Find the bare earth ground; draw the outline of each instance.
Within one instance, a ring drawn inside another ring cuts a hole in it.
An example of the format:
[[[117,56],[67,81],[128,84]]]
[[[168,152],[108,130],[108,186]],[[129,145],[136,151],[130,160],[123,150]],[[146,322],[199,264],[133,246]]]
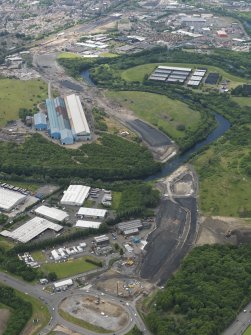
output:
[[[199,231],[196,243],[198,245],[209,244],[213,244],[217,243],[224,244],[228,243],[235,244],[243,243],[251,241],[251,225],[243,219],[239,218],[223,217],[201,217],[201,222]]]
[[[105,299],[101,295],[100,303],[97,303],[97,297],[93,296],[80,296],[78,295],[69,297],[63,301],[60,307],[62,309],[66,312],[75,317],[86,321],[92,324],[109,330],[116,331],[120,329],[125,326],[128,321],[128,314],[124,311],[122,307],[110,301]]]
[[[56,335],[81,335],[78,333],[74,332],[71,330],[63,326],[59,325],[58,325],[54,328],[53,333],[54,331]]]
[[[0,335],[4,333],[8,320],[10,316],[10,311],[7,309],[0,309]]]

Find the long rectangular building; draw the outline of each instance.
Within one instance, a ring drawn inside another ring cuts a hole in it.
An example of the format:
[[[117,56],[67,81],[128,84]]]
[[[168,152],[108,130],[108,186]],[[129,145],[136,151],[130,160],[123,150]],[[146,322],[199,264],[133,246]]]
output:
[[[100,227],[101,223],[101,222],[90,221],[78,220],[76,223],[76,227],[83,228],[91,228],[98,229]]]
[[[74,94],[65,97],[65,102],[69,120],[70,122],[72,131],[74,136],[76,140],[81,138],[86,139],[90,139],[91,137],[89,126],[80,100],[80,97]]]
[[[77,214],[80,216],[95,217],[104,218],[108,210],[102,209],[93,208],[81,207],[78,212]]]
[[[88,196],[90,189],[90,187],[81,185],[70,185],[66,191],[64,191],[64,194],[61,200],[61,204],[66,205],[68,205],[81,206],[85,200]]]
[[[65,219],[69,217],[69,215],[65,212],[59,209],[46,206],[43,205],[35,209],[35,213],[40,216],[42,216],[46,218],[51,219],[55,221],[61,222],[65,220]]]
[[[57,224],[51,222],[43,218],[38,217],[34,217],[34,218],[30,220],[24,224],[13,231],[11,231],[5,230],[0,233],[0,235],[7,237],[9,237],[20,242],[25,243],[29,242],[30,241],[48,229],[55,230],[53,231],[57,232],[64,228],[63,227]]]

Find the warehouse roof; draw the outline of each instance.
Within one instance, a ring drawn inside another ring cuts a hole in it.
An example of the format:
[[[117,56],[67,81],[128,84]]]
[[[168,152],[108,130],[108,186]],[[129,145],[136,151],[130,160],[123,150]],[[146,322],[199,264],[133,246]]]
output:
[[[133,220],[119,223],[117,226],[119,230],[124,231],[131,229],[142,228],[143,224],[142,226],[141,220],[137,219],[139,220]]]
[[[167,66],[158,66],[159,71],[160,69],[165,70],[172,70],[176,71],[191,72],[192,70],[193,69],[189,68],[175,67]]]
[[[59,209],[54,208],[42,205],[43,206],[41,206],[34,210],[36,214],[44,216],[60,222],[66,219],[69,215],[65,212]]]
[[[55,282],[54,285],[55,288],[59,288],[65,286],[69,286],[73,285],[73,283],[72,279],[67,279],[59,282]]]
[[[82,207],[81,207],[78,212],[78,215],[83,215],[97,217],[105,217],[107,210],[103,209],[92,208]]]
[[[105,235],[101,235],[101,236],[94,237],[94,240],[98,243],[99,242],[108,241],[109,239],[109,237]]]
[[[30,220],[18,228],[11,232],[6,230],[5,230],[0,233],[2,236],[9,237],[18,241],[24,243],[28,242],[43,232],[48,229],[51,229],[57,232],[61,230],[63,227],[57,224],[51,222],[45,219],[37,217],[34,217],[34,218]]]
[[[100,227],[101,223],[102,222],[86,221],[82,220],[78,220],[76,224],[76,227],[85,228],[91,228],[98,229]]]
[[[18,192],[17,192],[0,187],[0,208],[7,211],[26,198],[26,196]]]
[[[47,123],[46,121],[46,117],[45,113],[41,112],[37,112],[39,113],[34,114],[34,121],[35,125],[41,124],[45,124]]]
[[[87,197],[89,193],[90,187],[81,185],[70,185],[66,191],[65,191],[61,201],[62,204],[77,205],[81,206]]]
[[[83,110],[79,96],[73,94],[65,97],[65,102],[69,119],[70,121],[73,132],[77,135],[81,135],[90,134],[90,130],[87,122],[85,114]]]
[[[56,111],[53,99],[46,99],[46,104],[48,115],[50,127],[51,134],[59,132],[59,125]]]

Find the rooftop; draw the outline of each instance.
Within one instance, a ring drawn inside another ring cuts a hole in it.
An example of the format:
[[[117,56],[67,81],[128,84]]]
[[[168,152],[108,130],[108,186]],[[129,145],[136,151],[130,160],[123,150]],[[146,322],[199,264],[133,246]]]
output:
[[[43,206],[41,206],[34,210],[36,214],[48,217],[56,221],[58,221],[60,222],[67,218],[69,215],[65,212],[59,209],[54,208],[42,205]]]

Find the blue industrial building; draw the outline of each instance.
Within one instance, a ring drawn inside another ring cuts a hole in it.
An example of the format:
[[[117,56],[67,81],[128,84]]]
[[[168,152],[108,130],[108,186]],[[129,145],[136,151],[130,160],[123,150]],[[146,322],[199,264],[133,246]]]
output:
[[[67,113],[66,107],[64,101],[65,100],[60,97],[55,98],[57,99],[48,99],[47,98],[46,103],[48,114],[49,123],[48,128],[50,136],[55,139],[60,139],[61,143],[64,144],[73,144],[74,142],[73,134],[72,133],[70,124]]]
[[[39,112],[35,114],[34,115],[34,126],[36,130],[47,130],[47,125],[46,116],[43,112]]]

